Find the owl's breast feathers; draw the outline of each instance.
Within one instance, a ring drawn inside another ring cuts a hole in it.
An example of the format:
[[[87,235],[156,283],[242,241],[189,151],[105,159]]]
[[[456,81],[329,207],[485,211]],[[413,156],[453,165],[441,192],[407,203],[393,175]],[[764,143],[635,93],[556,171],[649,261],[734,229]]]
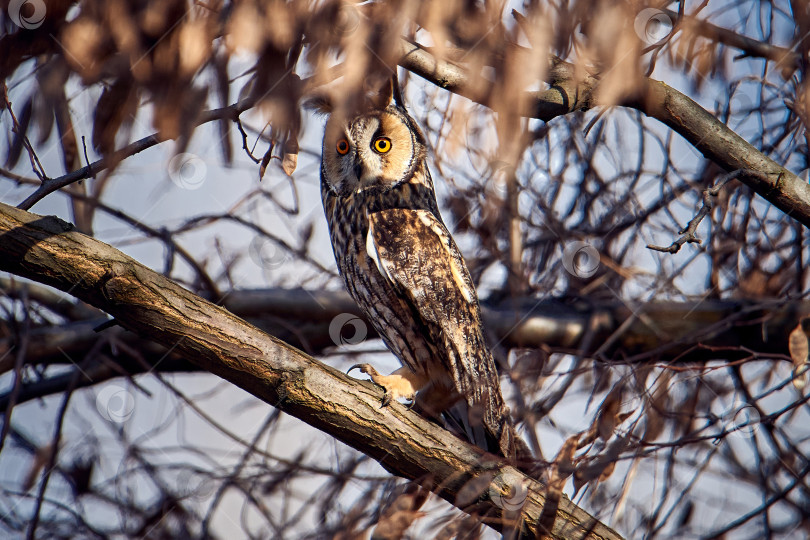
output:
[[[514,456],[516,441],[508,410],[503,400],[494,361],[485,342],[476,292],[460,251],[440,218],[430,179],[427,175],[422,182],[414,180],[386,190],[366,190],[343,197],[323,187],[323,196],[336,260],[348,290],[388,346],[401,362],[415,372],[426,374],[431,384],[421,393],[443,397],[445,410],[458,398],[466,402],[466,418],[461,419],[462,429],[475,444],[507,456]],[[482,428],[485,436],[468,435]],[[478,423],[478,428],[470,428],[469,423]]]
[[[405,366],[417,373],[428,373],[430,360],[435,356],[434,346],[427,340],[422,327],[415,320],[410,308],[390,280],[382,275],[367,251],[369,216],[382,209],[410,209],[415,202],[413,198],[408,199],[409,190],[395,189],[382,193],[378,190],[366,190],[342,195],[331,190],[326,182],[322,182],[322,195],[334,253],[338,268],[349,293],[364,312],[386,344]],[[442,373],[431,373],[432,378]]]

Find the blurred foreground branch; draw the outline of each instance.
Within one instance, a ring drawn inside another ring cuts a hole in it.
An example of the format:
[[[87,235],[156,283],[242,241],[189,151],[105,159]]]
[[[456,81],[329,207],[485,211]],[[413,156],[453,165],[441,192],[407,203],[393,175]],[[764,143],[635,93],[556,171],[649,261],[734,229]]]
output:
[[[504,478],[512,478],[528,487],[528,497],[519,515],[521,536],[535,538],[538,521],[544,508],[546,488],[498,459],[483,454],[400,404],[380,409],[380,391],[323,364],[249,324],[225,310],[193,294],[108,245],[75,231],[71,225],[53,217],[41,217],[0,203],[0,269],[56,287],[109,313],[124,327],[171,348],[203,368],[376,459],[390,472],[419,482],[462,509],[476,515],[498,530],[509,530],[517,517],[493,504],[491,493],[504,492]],[[556,538],[617,538],[621,537],[564,497],[559,502],[551,533]],[[471,485],[479,490],[471,498]]]
[[[706,157],[727,171],[734,171],[742,169],[753,171],[755,175],[741,175],[739,179],[761,196],[806,227],[810,227],[810,185],[759,151],[686,95],[660,81],[646,78],[635,96],[623,103],[667,125],[687,140]],[[578,80],[574,65],[551,56],[546,76],[550,88],[533,93],[532,108],[524,112],[525,116],[541,119],[547,122],[556,117],[579,110],[586,110],[598,105],[598,80],[590,75]],[[469,98],[486,106],[491,106],[486,95],[472,95],[466,90],[471,87],[468,73],[459,65],[438,59],[420,45],[402,39],[400,46],[401,59],[399,65],[441,87]]]

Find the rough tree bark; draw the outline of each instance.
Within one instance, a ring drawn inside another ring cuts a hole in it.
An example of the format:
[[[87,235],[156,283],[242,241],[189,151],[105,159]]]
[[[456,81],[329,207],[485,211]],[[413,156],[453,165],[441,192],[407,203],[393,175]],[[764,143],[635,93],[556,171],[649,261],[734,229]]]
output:
[[[64,291],[109,313],[124,327],[172,349],[203,368],[372,457],[392,473],[418,482],[465,511],[477,513],[490,525],[499,530],[511,529],[518,518],[521,537],[535,537],[546,500],[546,489],[539,481],[527,477],[502,461],[467,444],[398,403],[380,409],[381,392],[367,383],[359,382],[268,335],[224,309],[193,294],[108,245],[75,231],[72,225],[54,217],[42,217],[0,203],[0,270],[38,281]],[[615,532],[563,497],[559,502],[550,535],[555,538],[619,539]],[[529,494],[518,516],[500,510],[488,494],[502,492],[514,482],[524,482]]]

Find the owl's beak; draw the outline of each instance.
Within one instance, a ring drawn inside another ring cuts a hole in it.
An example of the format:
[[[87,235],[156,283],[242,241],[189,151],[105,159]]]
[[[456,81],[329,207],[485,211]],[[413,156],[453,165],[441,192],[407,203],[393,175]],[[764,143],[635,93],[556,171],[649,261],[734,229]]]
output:
[[[358,179],[359,182],[362,178],[363,176],[363,166],[359,158],[359,156],[358,155],[355,159],[353,168],[357,179]]]

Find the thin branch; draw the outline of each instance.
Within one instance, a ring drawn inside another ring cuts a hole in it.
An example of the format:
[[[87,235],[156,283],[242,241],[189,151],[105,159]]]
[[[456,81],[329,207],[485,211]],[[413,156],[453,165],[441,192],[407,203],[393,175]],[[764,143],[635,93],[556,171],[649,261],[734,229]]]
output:
[[[114,164],[165,141],[155,133],[131,143],[116,151],[112,155],[104,157],[88,165],[57,178],[46,178],[35,192],[30,195],[21,203],[17,207],[24,210],[28,209],[48,195],[71,184],[94,176]],[[223,118],[234,118],[255,104],[255,99],[247,98],[229,106],[203,112],[197,122],[197,126]]]
[[[678,252],[684,243],[701,243],[701,240],[696,236],[697,228],[704,218],[709,215],[714,207],[715,201],[721,189],[730,181],[737,178],[743,174],[751,176],[756,176],[760,174],[756,171],[746,170],[737,170],[722,177],[714,186],[707,188],[703,191],[702,205],[698,212],[688,223],[686,227],[678,231],[681,236],[674,241],[671,245],[666,247],[648,244],[647,248],[653,250],[673,254]]]
[[[12,120],[12,132],[21,138],[22,143],[25,148],[29,158],[33,172],[37,175],[38,178],[44,182],[48,180],[48,178],[31,143],[27,136],[23,127],[18,120],[13,110],[12,104],[8,98],[7,85],[3,81],[2,86],[2,103],[0,103],[0,110],[7,109]]]
[[[46,490],[52,473],[55,469],[62,435],[63,426],[68,406],[77,382],[78,382],[81,371],[79,368],[73,375],[67,389],[64,394],[60,407],[57,413],[57,419],[55,424],[53,438],[50,444],[51,450],[37,494],[33,517],[29,525],[26,535],[26,540],[32,540],[36,538],[35,533],[39,522],[41,510],[45,495]]]

